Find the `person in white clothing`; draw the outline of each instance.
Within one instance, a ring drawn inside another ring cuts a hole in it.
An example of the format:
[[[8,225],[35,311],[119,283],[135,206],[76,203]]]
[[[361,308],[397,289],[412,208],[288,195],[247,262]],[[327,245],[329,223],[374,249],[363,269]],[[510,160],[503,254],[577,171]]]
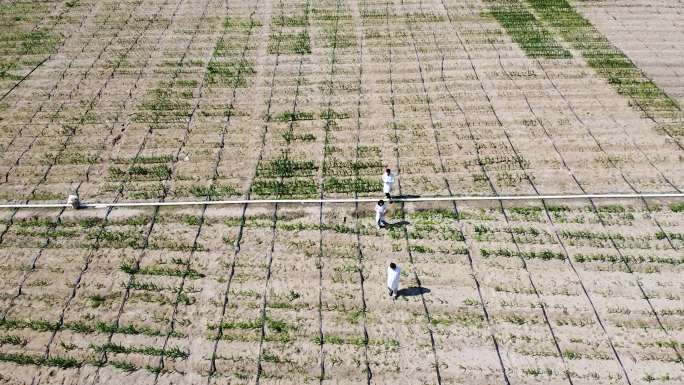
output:
[[[385,228],[388,224],[385,220],[385,216],[387,209],[385,205],[383,200],[379,200],[375,208],[375,214],[376,212],[375,219],[376,223],[379,229]]]
[[[388,167],[382,175],[383,188],[383,192],[388,200],[390,200],[390,204],[391,202],[391,194],[392,186],[395,180],[395,176],[391,173],[391,171]]]
[[[399,266],[392,262],[389,266],[387,270],[387,284],[389,291],[389,295],[395,299],[398,297],[399,282],[400,278],[400,274],[401,270]]]

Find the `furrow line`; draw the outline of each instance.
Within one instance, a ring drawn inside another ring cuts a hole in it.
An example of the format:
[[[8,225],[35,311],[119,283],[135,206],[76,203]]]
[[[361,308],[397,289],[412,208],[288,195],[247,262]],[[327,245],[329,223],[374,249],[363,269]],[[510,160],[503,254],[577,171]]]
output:
[[[362,311],[362,327],[364,347],[364,370],[366,374],[366,384],[371,385],[373,373],[371,369],[368,351],[369,341],[369,337],[367,325],[367,315],[368,311],[366,299],[365,286],[363,246],[359,227],[360,221],[359,208],[359,203],[355,202],[354,210],[355,220],[355,229],[357,256],[357,269],[359,277]],[[363,18],[358,10],[358,5],[353,1],[352,10],[354,11],[355,29],[357,39],[359,68],[358,72],[356,114],[356,132],[355,155],[355,162],[359,162],[360,156],[361,132],[361,108],[363,97],[363,77],[364,55],[363,57],[364,43]],[[359,169],[355,167],[354,170],[355,178],[359,179]],[[354,189],[354,194],[355,200],[359,198],[358,189]],[[365,8],[365,0],[363,0],[362,8]]]
[[[193,258],[197,249],[199,238],[204,225],[207,206],[203,204],[197,230],[194,237],[191,249],[186,265],[186,269],[182,276],[172,311],[170,324],[162,346],[162,353],[159,357],[159,361],[155,369],[153,384],[157,384],[161,373],[165,367],[165,355],[170,338],[174,334],[179,306],[183,293],[187,277],[191,270]],[[204,75],[200,83],[199,90],[197,98],[189,117],[184,137],[178,149],[174,158],[177,161],[182,150],[186,146],[190,133],[194,117],[196,112],[199,107],[207,77]],[[217,161],[213,171],[211,185],[205,200],[211,200],[211,191],[216,179],[218,163]],[[204,20],[209,4],[208,0],[204,6],[200,21]],[[206,61],[207,64],[204,70],[205,75],[213,54],[213,48]],[[224,0],[225,15],[229,14],[229,7],[228,0]],[[228,26],[224,26],[222,33],[217,41],[221,41],[224,37]],[[164,188],[163,193],[165,197],[168,193],[168,189]],[[196,35],[194,35],[188,47],[189,48]],[[233,91],[234,93],[238,83],[236,82]],[[196,33],[201,25],[197,24]],[[220,159],[220,150],[217,157]],[[226,133],[224,128],[222,134]],[[124,304],[122,302],[122,309]]]
[[[174,333],[176,324],[179,305],[182,297],[186,279],[191,270],[192,263],[194,255],[197,250],[198,242],[205,221],[207,206],[203,204],[197,231],[194,238],[190,254],[187,261],[185,274],[182,277],[171,318],[169,330],[165,338],[159,363],[156,368],[161,369],[155,372],[155,376],[154,385],[158,383],[160,373],[165,367],[164,357],[168,344],[169,340]],[[218,178],[218,169],[222,156],[222,152],[225,145],[225,135],[228,129],[241,78],[243,74],[243,69],[241,65],[233,83],[232,98],[228,108],[228,113],[225,119],[224,126],[221,133],[220,148],[217,154],[213,167],[211,184],[204,201],[210,201],[212,198],[212,193]],[[259,6],[259,0],[257,0],[250,15],[250,28],[248,34],[247,40],[241,54],[243,60],[248,50],[254,24],[253,18]],[[229,27],[225,26],[223,31],[218,41],[223,40]],[[229,9],[228,0],[225,0],[226,18],[229,13]],[[231,271],[231,277],[235,274]],[[212,359],[216,358],[213,355]]]
[[[262,297],[261,316],[260,335],[255,382],[256,385],[260,384],[262,372],[263,372],[262,361],[263,357],[266,328],[266,313],[268,289],[272,272],[271,269],[277,234],[278,206],[276,202],[272,216],[272,232],[271,236],[270,247],[267,251],[266,260],[267,258],[267,269]],[[292,134],[294,127],[294,122],[297,115],[298,99],[303,78],[303,66],[305,53],[303,49],[299,59],[297,81],[290,120],[288,126],[288,133]],[[308,31],[309,25],[310,0],[307,0],[305,7],[305,27]],[[254,175],[258,174],[258,168],[262,159],[260,156]],[[279,176],[279,183],[282,184],[285,176]],[[278,41],[278,53],[280,42],[280,38]],[[280,188],[276,194],[280,195]],[[270,119],[270,115],[267,115],[267,119]],[[270,99],[269,101],[269,110],[270,108]]]
[[[0,317],[4,320],[13,307],[16,300],[21,294],[25,282],[31,273],[35,271],[36,264],[42,255],[45,249],[49,246],[52,233],[61,222],[61,218],[65,210],[66,209],[61,209],[56,218],[47,229],[45,241],[43,243],[32,259],[30,269],[24,272],[17,288],[16,294],[11,297],[9,305],[2,313]],[[47,175],[58,159],[57,155],[49,166],[43,177],[33,189],[32,194],[33,195],[37,189],[46,179]],[[10,225],[7,226],[0,235],[0,243],[2,242],[4,234],[8,231],[13,221],[14,216],[18,210],[15,210],[10,218]],[[77,184],[76,193],[81,188],[82,181]],[[112,71],[113,74],[118,67],[116,67]],[[88,173],[92,166],[91,164],[88,168]],[[153,19],[149,19],[151,24]],[[129,18],[133,13],[132,11]],[[84,76],[81,81],[85,78]]]
[[[511,230],[511,223],[502,201],[498,201],[499,209],[503,215],[507,226],[509,230],[510,236],[526,274],[529,283],[533,290],[538,302],[543,317],[558,356],[565,370],[564,374],[569,384],[573,384],[569,371],[567,362],[563,355],[555,332],[549,319],[545,304],[529,269],[526,262],[522,256],[519,244],[513,232]],[[472,123],[456,97],[451,90],[444,75],[444,61],[445,57],[444,52],[437,39],[434,28],[431,25],[431,31],[434,43],[441,56],[440,80],[451,100],[452,100],[463,117],[467,128],[469,137],[474,144],[478,164],[491,190],[494,195],[500,195],[493,182],[482,160],[478,141],[475,136],[472,129]],[[467,238],[463,228],[456,202],[453,202],[454,213],[458,219],[463,237]],[[471,67],[474,71],[474,65],[470,53],[461,42]],[[500,127],[503,127],[496,113],[490,99],[486,98],[489,102],[489,108],[495,115]],[[508,380],[503,362],[500,361],[505,378],[508,383]],[[445,182],[450,195],[451,195],[451,190],[445,176]],[[442,173],[446,172],[444,165],[440,158]],[[436,146],[439,147],[439,140],[437,135],[435,135]],[[481,91],[485,91],[480,81]],[[420,6],[423,13],[422,0]],[[500,359],[502,355],[498,352]],[[471,255],[468,256],[472,260]]]
[[[39,134],[33,137],[32,141],[28,145],[5,173],[4,180],[0,184],[8,183],[10,174],[21,162],[26,154],[28,154],[40,137],[44,137],[50,126],[59,116],[66,104],[67,100],[71,100],[75,91],[79,90],[81,85],[95,65],[102,57],[103,53],[109,48],[122,31],[124,31],[133,16],[142,3],[138,3],[134,9],[130,11],[126,19],[116,32],[107,42],[99,52],[96,58],[85,71],[81,75],[74,88],[71,89],[68,95],[59,105],[55,111],[50,117],[49,121],[45,123]],[[79,56],[74,56],[62,73],[60,78],[55,84],[48,94],[48,101],[50,101],[60,82],[65,78],[66,73]],[[75,134],[76,128],[71,128],[65,140],[61,145],[62,148],[66,147],[67,143]],[[34,113],[29,121],[27,125],[31,124],[33,120],[43,108],[47,102],[45,100]],[[43,182],[52,167],[57,160],[55,157],[48,167],[39,184]],[[121,3],[117,1],[115,10],[108,14],[104,24],[108,22],[112,15],[116,14],[117,10]],[[96,31],[87,44],[82,47],[81,54],[91,42],[96,41],[94,38]],[[21,135],[21,129],[19,135],[14,138],[8,147],[12,145],[14,140]],[[35,191],[35,187],[31,194],[32,196]],[[94,102],[93,98],[90,103]]]
[[[119,327],[125,306],[128,302],[135,279],[136,272],[140,269],[140,266],[146,254],[150,237],[156,225],[160,209],[160,206],[155,206],[147,227],[144,234],[143,243],[136,259],[132,267],[133,272],[129,274],[129,279],[126,285],[122,299],[117,311],[117,316],[111,325],[111,330],[107,336],[107,344],[111,342]],[[183,64],[190,49],[198,34],[208,7],[210,0],[208,0],[204,3],[203,12],[195,26],[193,34],[184,49],[183,53],[177,62]],[[158,43],[175,20],[179,10],[184,0],[179,0],[170,19],[166,25],[163,32],[159,34]],[[133,164],[136,164],[140,155],[145,148],[149,137],[154,129],[150,126],[145,135],[136,153]],[[116,200],[120,199],[123,195],[127,184],[130,182],[132,177],[129,169],[119,187],[115,199]],[[96,375],[94,377],[94,385],[99,379],[99,371],[108,361],[108,353],[105,349],[98,360]],[[178,163],[178,156],[172,158],[172,162],[171,171],[163,182],[168,182],[172,177]],[[162,202],[166,199],[168,192],[164,183],[164,188],[159,199]],[[107,221],[111,210],[106,213],[104,222],[101,228],[102,234],[105,230]],[[181,71],[177,70],[172,73],[171,80],[175,81]],[[186,127],[186,134],[191,128],[190,124],[193,120],[189,118]],[[200,98],[197,98],[194,105],[193,114],[200,102]],[[182,142],[177,153],[181,151],[186,142]],[[129,90],[129,97],[133,94]]]
[[[624,170],[612,159],[592,131],[577,114],[570,102],[550,78],[543,66],[539,63],[540,67],[546,78],[565,102],[573,114],[575,118],[586,131],[593,140],[597,147],[607,158],[611,166],[620,174],[621,178],[630,188],[635,193],[640,193],[633,184],[627,177]],[[673,338],[664,326],[642,284],[640,279],[635,275],[627,259],[618,246],[610,232],[606,231],[610,242],[628,271],[634,278],[643,298],[647,303],[653,316],[660,328],[668,337]],[[651,219],[665,236],[671,248],[677,252],[669,236],[653,213],[647,201],[642,197],[641,199]],[[608,230],[608,226],[599,212],[594,200],[590,198],[588,200],[596,217],[604,230]],[[676,345],[672,344],[671,346],[680,363],[684,364],[681,353]],[[528,103],[529,109],[535,118],[543,128],[545,132],[548,132],[542,121],[536,114]],[[510,76],[503,66],[499,55],[499,65],[519,90],[520,88]],[[572,178],[583,193],[587,193],[579,181],[573,174]],[[663,175],[664,180],[679,193],[679,188]],[[656,171],[661,171],[651,164]]]
[[[0,245],[4,241],[4,237],[14,223],[14,219],[19,210],[15,208],[10,215],[7,226],[0,233]],[[77,55],[76,57],[72,58],[66,68],[62,72],[60,78],[50,90],[48,95],[52,95],[57,89],[59,82],[64,79],[65,74],[78,57]],[[14,136],[8,144],[5,149],[11,148],[16,139],[21,136],[24,127],[23,125],[18,134]],[[30,122],[31,122],[43,108],[44,103],[31,115]],[[0,181],[0,185],[8,182],[9,170],[4,177],[4,181]],[[103,24],[107,23],[112,14],[116,12],[115,8],[108,16]],[[96,7],[91,7],[90,13],[86,17],[87,20],[91,16]],[[83,53],[86,47],[94,39],[92,39],[82,48],[81,53]],[[54,222],[57,223],[62,213],[61,211]],[[79,30],[85,24],[85,19],[79,27]],[[29,199],[25,202],[28,203]],[[54,115],[51,119],[54,119]]]
[[[432,319],[424,296],[423,287],[419,276],[417,272],[417,268],[414,263],[413,256],[410,246],[410,240],[405,224],[402,231],[414,279],[417,284],[426,321],[426,327],[430,339],[431,349],[433,354],[434,366],[437,383],[441,385],[442,381],[440,367],[435,342],[434,333],[430,325]],[[393,54],[392,35],[389,23],[389,16],[390,12],[389,1],[386,5],[385,21],[386,27],[386,36],[388,44],[389,60],[389,75],[390,95],[392,118],[392,125],[394,132],[394,149],[397,173],[401,174],[401,167],[399,147],[399,139],[396,118],[394,87],[394,83],[392,73],[393,62],[392,58]],[[400,209],[402,222],[406,223],[406,216],[405,203],[400,201]],[[403,196],[401,186],[401,180],[397,180],[399,196]]]
[[[240,222],[235,242],[235,250],[230,265],[228,278],[225,289],[223,293],[223,301],[221,314],[217,326],[217,332],[214,340],[207,381],[207,385],[211,384],[213,378],[216,372],[216,360],[218,345],[222,338],[223,334],[223,323],[229,303],[229,296],[233,279],[236,269],[240,251],[240,247],[245,228],[247,204],[242,205],[240,218]],[[278,33],[278,37],[276,45],[276,56],[270,83],[270,89],[267,104],[266,117],[270,116],[275,81],[279,66],[280,52],[279,48],[282,34],[282,27],[284,24],[284,10],[282,0],[280,2],[280,18],[281,22]],[[258,168],[263,156],[264,149],[266,144],[266,136],[268,132],[268,122],[263,127],[261,134],[260,149],[256,167],[253,174],[250,179],[245,196],[248,201],[251,194],[252,185],[257,173]],[[253,15],[250,15],[250,34],[254,22]],[[233,111],[231,107],[229,111]]]
[[[587,289],[578,271],[573,264],[569,253],[564,243],[561,238],[549,212],[546,202],[542,200],[545,214],[553,231],[555,236],[561,247],[565,256],[565,260],[569,263],[581,287],[598,323],[602,330],[617,362],[628,384],[631,385],[631,381],[621,358],[615,347],[612,337],[605,326]],[[506,130],[502,130],[507,140],[510,149],[513,151],[520,170],[524,173],[526,179],[536,194],[540,195],[539,191],[526,170],[521,160],[521,156],[511,140],[510,136]],[[452,18],[449,16],[450,24],[464,49],[468,50],[460,37],[460,33],[453,26]],[[472,62],[470,62],[476,77],[480,79],[480,77]],[[488,101],[490,98],[480,80],[481,88],[487,96]],[[442,1],[442,4],[448,15],[450,15],[448,8]],[[554,140],[552,144],[557,153],[560,154]],[[498,52],[498,48],[491,42],[488,43]],[[531,107],[525,94],[523,95],[529,108]],[[573,178],[572,172],[567,168]]]
[[[319,177],[319,199],[324,200],[326,162],[330,137],[331,125],[335,118],[331,110],[332,104],[332,98],[334,91],[334,86],[336,58],[337,42],[339,19],[340,0],[336,0],[335,19],[333,34],[333,44],[331,54],[331,64],[328,82],[329,85],[327,107],[327,114],[325,118],[324,131],[323,157]],[[323,316],[322,311],[323,303],[322,299],[323,283],[323,266],[324,244],[323,225],[324,227],[324,203],[321,202],[319,206],[319,250],[316,265],[319,273],[318,292],[318,302],[317,307],[319,326],[318,334],[319,346],[319,384],[322,384],[325,377],[325,361],[323,323]]]
[[[99,250],[99,243],[106,227],[106,222],[113,209],[109,208],[105,215],[105,219],[101,226],[93,246],[89,251],[84,263],[76,279],[75,279],[71,293],[64,306],[59,317],[58,326],[52,333],[45,348],[44,358],[48,358],[49,356],[51,345],[57,334],[61,329],[63,325],[66,313],[71,303],[76,296],[81,281],[88,269],[94,257],[96,251]],[[165,0],[153,16],[149,19],[145,31],[150,26],[162,10],[169,0]],[[129,49],[128,53],[137,42],[138,39],[136,39]],[[114,68],[112,73],[114,72],[117,67]],[[151,226],[150,227],[150,234],[151,232]],[[155,210],[156,213],[159,210]],[[139,38],[142,34],[138,36]]]
[[[74,32],[72,31],[69,35],[62,39],[58,47],[45,58],[36,65],[30,69],[28,73],[19,80],[8,90],[0,96],[0,103],[7,97],[25,81],[40,67],[55,56],[64,46],[69,39],[73,36]],[[52,13],[57,10],[60,4],[64,4],[68,1],[61,2],[56,2],[51,12],[47,13],[36,22],[32,28],[31,32],[38,30],[40,26],[44,24],[45,20],[49,18]],[[72,8],[67,6],[61,9],[51,26],[47,27],[46,29],[51,31],[56,27],[59,22]],[[82,28],[85,22],[95,8],[95,4],[99,6],[103,2],[99,1],[94,1],[90,3],[90,10],[88,15],[82,19],[77,30],[78,32]],[[29,50],[27,47],[20,56],[27,55]],[[15,103],[15,104],[21,99],[19,99]]]

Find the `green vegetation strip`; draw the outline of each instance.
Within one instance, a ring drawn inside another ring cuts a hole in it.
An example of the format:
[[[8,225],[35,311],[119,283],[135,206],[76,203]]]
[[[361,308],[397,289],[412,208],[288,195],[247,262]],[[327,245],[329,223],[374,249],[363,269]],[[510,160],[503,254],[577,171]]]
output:
[[[3,345],[24,345],[28,342],[23,338],[15,335],[3,335],[5,336],[0,336],[0,346]]]
[[[637,255],[635,256],[624,256],[624,261],[630,264],[649,263],[653,263],[675,265],[679,265],[684,263],[684,258],[680,257],[671,257],[645,256]],[[623,261],[622,257],[616,255],[598,254],[578,254],[573,257],[576,262],[605,262],[618,263]]]
[[[102,345],[91,344],[89,348],[98,352],[106,352],[124,354],[136,353],[144,355],[155,356],[161,356],[162,354],[167,357],[174,359],[184,359],[188,357],[189,353],[175,346],[170,348],[163,349],[150,346],[127,346],[111,343],[106,343]]]
[[[187,277],[185,278],[194,279],[203,278],[205,275],[191,268],[173,268],[159,265],[155,265],[144,267],[139,267],[132,261],[125,261],[120,266],[120,270],[129,274],[151,275],[160,276]]]
[[[84,323],[76,320],[76,322],[64,323],[61,329],[66,329],[76,333],[89,334],[96,332],[101,333],[116,333],[132,335],[161,336],[167,333],[164,331],[155,329],[145,326],[126,325],[124,326],[111,323],[98,322],[94,325]],[[59,323],[45,320],[33,320],[11,319],[5,318],[0,321],[0,330],[9,330],[30,329],[38,332],[59,331]],[[185,333],[175,332],[170,335],[177,338],[185,337]],[[22,342],[14,339],[5,339],[0,342],[13,345],[12,341],[17,342]]]
[[[529,57],[539,57],[551,59],[562,59],[572,57],[571,53],[565,49],[554,39],[553,34],[548,31],[522,4],[514,3],[509,3],[505,5],[497,5],[492,8],[491,13],[506,30],[512,38],[525,52]]]
[[[246,321],[224,322],[220,324],[208,324],[207,327],[210,330],[225,329],[256,330],[260,329],[264,326],[267,326],[269,330],[278,333],[286,333],[292,330],[298,329],[295,325],[291,325],[281,320],[271,318],[267,316],[264,320],[260,319],[250,320]]]
[[[77,367],[82,364],[74,358],[57,356],[46,358],[41,355],[32,355],[20,353],[6,353],[0,352],[0,361],[6,362],[10,362],[21,365],[53,366],[63,368],[63,369]]]
[[[570,43],[574,49],[579,50],[589,66],[594,69],[616,89],[619,94],[627,96],[651,118],[663,113],[672,113],[680,110],[680,106],[653,82],[621,51],[615,46],[565,0],[528,0],[528,2],[542,20],[555,28],[563,39]]]

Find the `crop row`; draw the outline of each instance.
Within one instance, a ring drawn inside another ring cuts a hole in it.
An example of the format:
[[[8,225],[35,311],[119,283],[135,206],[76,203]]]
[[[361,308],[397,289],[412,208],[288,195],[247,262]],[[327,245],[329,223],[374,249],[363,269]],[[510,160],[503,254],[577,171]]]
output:
[[[430,289],[431,328],[436,334],[436,350],[448,348],[443,333],[481,330],[484,326],[478,297],[472,292],[451,298],[446,294],[458,287],[471,290],[469,281],[443,274],[453,270],[467,278],[465,254],[470,248],[491,320],[503,329],[497,336],[501,348],[524,357],[555,356],[552,352],[540,348],[545,323],[534,313],[539,305],[519,277],[521,266],[500,250],[514,250],[509,240],[498,240],[501,249],[488,257],[479,249],[486,249],[491,240],[475,241],[474,233],[452,234],[458,220],[466,221],[466,226],[491,223],[500,215],[495,209],[462,208],[460,217],[489,219],[465,219],[440,211],[406,209],[405,218],[418,231],[408,231],[410,243],[406,245],[401,238],[394,240],[372,229],[370,211],[362,211],[358,225],[349,221],[350,231],[343,224],[354,208],[325,208],[323,228],[299,209],[283,209],[277,224],[277,244],[284,249],[273,254],[272,282],[265,294],[260,288],[268,265],[257,256],[271,238],[268,212],[248,214],[241,246],[254,260],[243,255],[235,269],[227,317],[220,321],[221,337],[217,352],[217,374],[250,373],[250,351],[244,351],[244,360],[225,352],[248,341],[258,342],[261,327],[266,329],[262,364],[316,372],[300,364],[305,357],[283,348],[323,345],[332,357],[347,358],[335,346],[369,346],[369,354],[391,354],[388,364],[406,370],[395,355],[412,345],[402,331],[400,340],[385,333],[386,311],[394,318],[403,310],[385,308],[382,285],[385,255],[391,256],[410,273],[416,268],[423,286]],[[106,247],[100,250],[114,260],[95,262],[75,301],[74,313],[61,325],[50,319],[50,299],[39,294],[51,287],[56,299],[67,293],[50,282],[40,283],[43,270],[59,275],[70,271],[68,263],[47,255],[27,284],[16,309],[3,318],[2,327],[7,342],[3,343],[4,361],[35,365],[58,365],[57,361],[38,361],[25,347],[33,346],[35,340],[58,329],[70,333],[55,341],[61,353],[54,352],[56,359],[76,365],[95,363],[99,353],[108,352],[113,367],[128,370],[149,368],[153,373],[157,365],[134,357],[160,354],[154,340],[168,334],[168,309],[182,290],[190,301],[181,299],[181,322],[170,337],[167,358],[176,360],[162,372],[169,375],[185,366],[185,355],[197,352],[185,343],[187,336],[201,336],[207,345],[215,338],[218,325],[212,316],[221,306],[220,298],[203,296],[207,286],[222,286],[228,267],[222,257],[235,243],[215,242],[218,234],[234,234],[240,226],[239,216],[225,220],[210,212],[199,240],[214,245],[207,251],[196,251],[193,258],[203,261],[187,270],[186,251],[173,258],[156,257],[134,269],[128,259],[132,251],[117,252]],[[536,282],[567,361],[584,360],[611,361],[610,354],[603,348],[593,347],[581,329],[597,326],[590,312],[577,310],[582,302],[581,292],[567,282],[562,285],[545,280]],[[622,312],[617,306],[636,310],[630,287],[592,280],[591,292],[600,299],[600,310],[610,328],[643,331],[662,343],[642,352],[644,359],[668,362],[670,347],[647,311]],[[660,271],[643,277],[653,298],[658,298],[661,318],[667,328],[676,332],[679,317],[676,293],[663,289],[673,284],[669,264],[659,264]],[[371,306],[365,316],[370,340],[366,343],[360,330],[351,331],[343,322],[359,325],[363,316],[353,293],[358,289],[359,269],[354,241],[358,230],[364,254],[361,264]],[[323,232],[322,269],[324,290],[321,304],[325,333],[320,341],[316,326],[305,321],[307,312],[313,316],[317,308],[315,277],[319,230]],[[137,277],[130,284],[129,310],[124,314],[137,314],[132,308],[145,307],[152,318],[137,316],[113,325],[110,316],[115,311],[129,273]],[[568,266],[554,257],[529,263],[532,275],[551,269],[566,278]],[[191,230],[197,226],[196,220],[169,212],[160,218],[160,224]],[[618,349],[626,349],[633,343],[646,344],[649,340],[625,335],[615,343]],[[420,299],[408,297],[399,300],[417,312],[413,317],[421,317]],[[583,276],[593,274],[592,262],[584,261],[579,265]],[[108,275],[121,285],[92,286]],[[208,318],[185,316],[208,305]],[[296,266],[302,278],[293,280],[283,273]],[[25,311],[44,307],[44,318],[32,317]],[[114,333],[115,339],[104,345],[98,335]],[[413,267],[406,260],[407,246],[412,249]],[[263,299],[266,298],[266,318],[259,317]],[[520,228],[534,223],[517,220],[511,224]],[[178,291],[182,277],[186,277],[190,286]],[[413,286],[411,275],[405,275],[403,285]],[[514,332],[516,325],[525,325],[529,332]],[[384,372],[371,357],[370,368]],[[538,223],[539,234],[551,231]],[[152,339],[134,340],[123,336],[139,336]],[[399,214],[399,208],[394,208],[389,217]],[[617,268],[611,274],[628,274]],[[583,206],[574,210],[588,215]],[[618,267],[620,260],[606,261]],[[168,226],[156,230],[166,234]],[[21,260],[10,256],[8,262]],[[64,269],[61,273],[52,266]]]

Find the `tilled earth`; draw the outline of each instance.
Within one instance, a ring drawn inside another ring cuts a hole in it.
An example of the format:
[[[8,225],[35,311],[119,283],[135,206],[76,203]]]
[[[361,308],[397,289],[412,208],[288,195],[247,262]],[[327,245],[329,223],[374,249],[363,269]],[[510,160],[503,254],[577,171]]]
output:
[[[372,1],[68,0],[5,2],[0,7],[0,197],[3,203],[61,203],[73,192],[85,202],[204,201],[224,199],[382,197],[381,172],[388,166],[398,175],[394,195],[417,196],[678,192],[684,183],[682,103],[682,6],[681,2],[540,0],[510,1]],[[0,383],[15,384],[383,383],[420,384],[679,384],[684,382],[684,279],[684,204],[677,200],[634,199],[469,203],[391,203],[388,230],[375,229],[372,204],[274,204],[96,209],[0,209]],[[402,267],[401,297],[392,302],[385,287],[386,267],[392,260]]]

